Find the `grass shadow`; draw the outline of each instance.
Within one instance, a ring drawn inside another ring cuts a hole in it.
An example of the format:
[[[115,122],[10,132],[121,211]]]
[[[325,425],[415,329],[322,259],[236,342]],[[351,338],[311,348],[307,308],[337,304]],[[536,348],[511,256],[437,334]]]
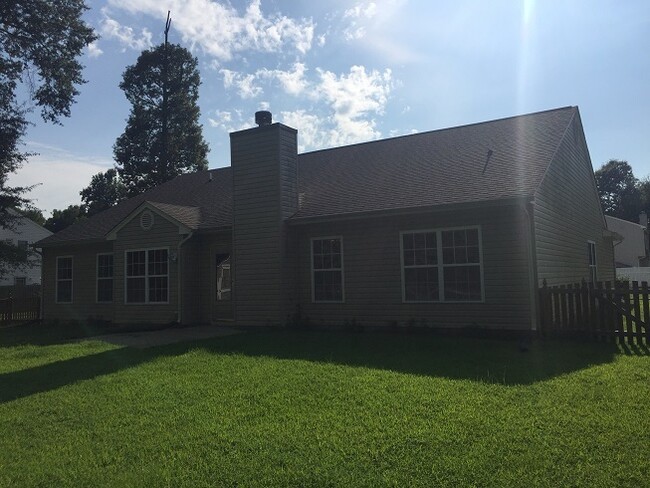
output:
[[[0,375],[0,404],[137,366],[163,356],[175,356],[198,348],[213,354],[239,354],[254,357],[270,357],[287,360],[300,360],[394,371],[402,373],[511,385],[527,385],[583,369],[590,366],[610,362],[619,352],[616,345],[550,341],[532,342],[526,352],[522,352],[518,341],[422,335],[400,335],[381,333],[358,333],[302,331],[271,331],[249,333],[143,349],[122,348],[70,359]]]
[[[443,337],[436,335],[407,335],[383,333],[368,333],[275,331],[271,332],[255,332],[223,338],[217,341],[206,342],[201,345],[211,352],[229,354],[235,353],[253,356],[267,356],[282,359],[295,359],[395,371],[402,373],[513,385],[530,384],[580,370],[590,366],[611,362],[620,351],[615,344],[541,340],[528,344],[524,352],[518,340],[457,337]]]
[[[129,332],[135,330],[141,331],[142,327],[135,325],[131,327],[126,326],[118,328],[110,325],[94,324],[85,322],[63,323],[49,323],[37,322],[29,324],[21,324],[8,327],[0,328],[0,347],[9,347],[21,345],[31,345],[44,346],[62,344],[72,341],[105,334]],[[169,327],[169,325],[163,325],[156,327],[150,327],[150,330],[160,329]]]

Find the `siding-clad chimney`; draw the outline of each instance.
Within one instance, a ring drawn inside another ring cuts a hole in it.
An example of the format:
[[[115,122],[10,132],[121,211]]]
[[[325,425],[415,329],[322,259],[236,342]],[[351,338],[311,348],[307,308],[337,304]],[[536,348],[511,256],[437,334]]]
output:
[[[234,301],[235,319],[240,326],[276,325],[284,323],[288,314],[292,312],[290,303],[293,288],[288,235],[286,220],[298,210],[297,179],[297,130],[278,123],[271,123],[271,114],[267,112],[255,117],[260,126],[230,134],[233,183],[233,253]]]

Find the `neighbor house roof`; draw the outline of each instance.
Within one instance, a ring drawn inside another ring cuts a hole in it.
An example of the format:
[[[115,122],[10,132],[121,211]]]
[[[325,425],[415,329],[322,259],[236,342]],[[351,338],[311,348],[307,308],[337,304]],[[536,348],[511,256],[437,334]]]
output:
[[[533,196],[577,111],[577,106],[558,109],[468,125],[305,153],[298,155],[298,175],[299,209],[292,219],[304,219],[374,211],[391,210],[499,200]],[[77,223],[41,241],[44,246],[73,241],[100,240],[113,228],[145,201],[193,229],[202,230],[229,227],[232,223],[232,175],[230,167],[183,175],[126,201],[91,218]]]

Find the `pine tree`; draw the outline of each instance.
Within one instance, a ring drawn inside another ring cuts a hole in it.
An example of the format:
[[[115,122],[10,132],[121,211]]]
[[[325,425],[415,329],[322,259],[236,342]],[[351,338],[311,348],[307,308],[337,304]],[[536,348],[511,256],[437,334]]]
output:
[[[202,136],[202,127],[199,122],[198,89],[201,82],[196,59],[188,50],[178,45],[164,43],[152,49],[143,51],[134,65],[127,68],[120,86],[132,106],[124,133],[119,136],[114,146],[114,156],[119,174],[128,196],[134,196],[181,174],[208,169],[207,157],[208,147]]]

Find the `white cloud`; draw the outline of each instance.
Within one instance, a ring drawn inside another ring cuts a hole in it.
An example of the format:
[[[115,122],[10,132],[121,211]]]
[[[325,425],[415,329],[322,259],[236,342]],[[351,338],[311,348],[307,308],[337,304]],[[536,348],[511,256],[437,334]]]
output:
[[[330,145],[330,132],[326,126],[326,122],[320,117],[316,115],[307,113],[304,109],[295,111],[284,111],[280,113],[280,120],[285,124],[298,130],[298,148],[301,153],[307,150],[326,147]]]
[[[244,117],[242,110],[224,111],[218,109],[213,111],[215,117],[208,117],[208,121],[211,127],[217,128],[229,133],[253,127],[253,122],[250,121],[250,117]]]
[[[285,92],[291,95],[300,95],[307,88],[308,83],[304,76],[307,70],[305,63],[295,62],[292,68],[294,69],[285,71],[281,70],[269,70],[265,69],[259,70],[255,75],[261,78],[277,79],[283,88]]]
[[[54,209],[62,209],[72,204],[81,204],[79,192],[89,184],[92,176],[113,166],[112,160],[108,159],[82,156],[54,147],[33,142],[28,142],[26,148],[30,151],[39,152],[40,154],[30,157],[28,162],[19,170],[9,178],[10,185],[23,186],[39,185],[26,195],[34,201],[34,205],[46,212],[50,212]]]
[[[330,105],[333,111],[333,117],[335,129],[330,138],[330,142],[335,145],[345,144],[378,138],[381,134],[376,128],[375,119],[367,119],[374,114],[380,115],[384,113],[384,109],[393,86],[391,69],[386,69],[383,73],[375,70],[367,73],[364,66],[353,66],[348,74],[337,75],[328,71],[317,70],[320,76],[320,82],[318,88],[319,93]]]
[[[88,56],[91,58],[96,58],[102,55],[103,54],[103,50],[99,48],[98,44],[95,40],[87,46],[88,52]]]
[[[261,69],[253,74],[244,74],[224,69],[220,71],[224,78],[224,86],[228,89],[236,89],[242,98],[250,98],[262,94],[262,88],[259,83],[277,80],[287,94],[300,97],[316,105],[313,113],[309,113],[304,110],[286,111],[280,112],[283,122],[300,130],[301,150],[346,144],[375,139],[381,136],[373,116],[383,114],[394,84],[391,69],[367,71],[364,66],[353,66],[348,73],[338,74],[317,68],[315,78],[308,79],[306,65],[296,62],[290,71]],[[240,118],[235,124],[231,114],[217,111],[221,115],[219,119],[209,119],[210,125],[229,131],[252,126]],[[268,107],[268,103],[263,102],[262,107]],[[325,113],[322,117],[315,115]]]
[[[235,54],[247,51],[288,53],[292,49],[301,54],[307,53],[311,48],[314,36],[315,24],[312,19],[295,19],[279,14],[265,15],[261,9],[261,0],[252,0],[242,14],[229,4],[223,4],[208,0],[170,0],[163,2],[156,0],[109,0],[109,6],[133,14],[144,14],[164,19],[169,9],[172,13],[172,25],[181,35],[184,42],[199,46],[209,55],[221,61],[230,61]]]
[[[223,76],[224,88],[228,89],[232,88],[236,88],[240,97],[243,99],[247,99],[254,98],[261,94],[264,90],[260,86],[255,84],[256,78],[256,74],[244,74],[226,69],[222,69],[219,71]]]
[[[366,4],[362,3],[358,4],[352,8],[345,11],[344,14],[344,18],[346,17],[357,18],[364,17],[369,19],[375,16],[377,12],[377,6],[375,2],[370,2]]]
[[[109,17],[106,10],[103,10],[104,18],[101,22],[101,32],[105,37],[117,39],[124,49],[128,48],[139,51],[146,49],[152,46],[152,35],[150,31],[145,28],[143,28],[139,37],[131,27],[121,25],[117,20]]]
[[[347,27],[343,30],[343,34],[346,40],[357,40],[365,37],[367,32],[366,28],[363,24],[377,15],[377,5],[373,2],[358,4],[357,5],[345,11],[343,15],[343,19],[352,19]]]

